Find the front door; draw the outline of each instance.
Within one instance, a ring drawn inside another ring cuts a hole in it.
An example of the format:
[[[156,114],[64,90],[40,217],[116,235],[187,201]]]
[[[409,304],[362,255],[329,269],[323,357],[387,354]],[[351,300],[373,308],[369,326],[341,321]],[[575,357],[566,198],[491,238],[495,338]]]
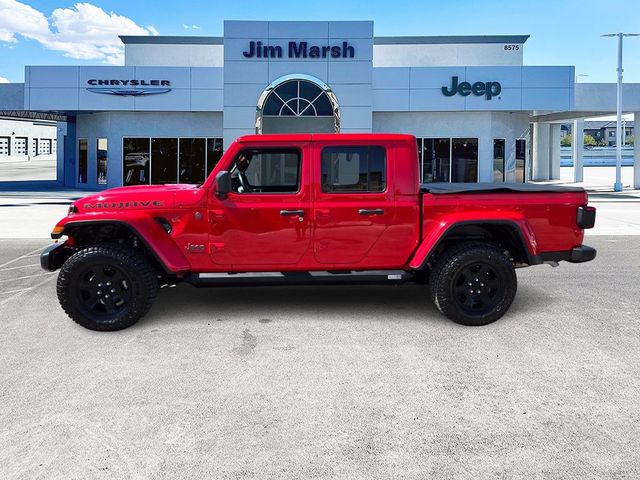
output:
[[[252,147],[239,150],[228,169],[232,177],[232,192],[224,199],[212,198],[210,202],[210,252],[213,262],[219,264],[277,271],[279,266],[297,264],[309,249],[311,236],[309,230],[311,210],[309,183],[308,143],[293,144],[289,143],[285,146]]]
[[[329,146],[317,146],[314,150],[314,172],[321,176],[314,181],[315,194],[314,213],[315,222],[313,247],[315,261],[331,269],[333,264],[337,270],[342,265],[369,267],[385,262],[376,253],[375,245],[393,221],[395,210],[392,188],[387,188],[388,162],[389,153],[385,146],[359,146],[351,144],[338,144]]]

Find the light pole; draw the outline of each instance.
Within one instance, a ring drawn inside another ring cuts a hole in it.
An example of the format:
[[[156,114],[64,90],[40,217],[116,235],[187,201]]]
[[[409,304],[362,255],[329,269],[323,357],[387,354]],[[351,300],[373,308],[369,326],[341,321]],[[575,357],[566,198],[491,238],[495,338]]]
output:
[[[640,34],[632,33],[620,33],[605,34],[601,37],[618,37],[618,51],[617,84],[617,106],[616,151],[616,181],[614,184],[614,191],[618,192],[623,190],[621,179],[622,149],[621,141],[622,135],[621,129],[622,113],[622,86],[623,70],[622,65],[623,43],[623,37],[632,36],[640,36]]]

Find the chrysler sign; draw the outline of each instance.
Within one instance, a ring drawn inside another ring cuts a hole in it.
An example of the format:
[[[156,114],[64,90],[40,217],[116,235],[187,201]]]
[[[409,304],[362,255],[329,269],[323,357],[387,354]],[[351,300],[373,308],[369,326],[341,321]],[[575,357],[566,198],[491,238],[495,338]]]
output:
[[[91,86],[87,88],[88,92],[124,96],[136,96],[160,94],[169,92],[172,88],[168,88],[171,84],[169,80],[144,80],[132,79],[128,80],[118,79],[88,79],[87,84]]]

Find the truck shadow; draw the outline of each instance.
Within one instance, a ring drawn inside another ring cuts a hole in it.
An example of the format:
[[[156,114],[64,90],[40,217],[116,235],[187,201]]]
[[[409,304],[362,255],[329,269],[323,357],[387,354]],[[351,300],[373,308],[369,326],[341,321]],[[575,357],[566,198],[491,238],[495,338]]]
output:
[[[196,288],[183,283],[173,288],[164,288],[160,290],[156,303],[147,316],[140,322],[172,322],[178,319],[197,322],[205,321],[264,320],[288,320],[301,317],[318,318],[325,320],[355,320],[421,318],[439,322],[445,321],[429,298],[427,286],[417,285],[388,286],[370,285],[324,286],[276,286],[252,287]]]
[[[333,286],[276,286],[252,287],[196,288],[186,284],[181,284],[171,288],[161,288],[155,304],[149,313],[141,320],[139,324],[173,323],[177,321],[194,323],[228,321],[268,323],[275,320],[286,321],[303,318],[318,319],[325,321],[348,321],[417,320],[436,323],[445,322],[454,324],[441,315],[429,298],[428,286],[411,284],[398,286],[361,285]],[[538,300],[544,297],[543,292],[529,286],[521,286],[508,314],[501,322],[524,315],[531,309],[535,310]]]

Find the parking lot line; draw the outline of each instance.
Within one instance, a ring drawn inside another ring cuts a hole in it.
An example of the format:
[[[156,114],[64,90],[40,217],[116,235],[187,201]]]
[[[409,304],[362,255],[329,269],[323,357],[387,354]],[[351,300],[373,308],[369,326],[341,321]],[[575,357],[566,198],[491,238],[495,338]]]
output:
[[[36,249],[21,256],[15,258],[3,264],[0,264],[0,268],[2,268],[13,263],[22,259],[27,258],[34,256],[36,256],[35,254],[43,250],[43,247],[40,247]]]
[[[36,263],[37,264],[30,264],[22,266],[11,267],[7,268],[0,268],[0,272],[3,272],[13,270],[21,269],[31,267],[40,267],[40,264]]]
[[[51,275],[48,275],[43,281],[36,284],[30,287],[24,289],[7,292],[4,293],[12,293],[14,294],[0,301],[0,306],[4,305],[10,301],[20,296],[25,293],[33,290],[47,283],[51,278],[55,278]],[[50,272],[53,273],[55,272]]]

